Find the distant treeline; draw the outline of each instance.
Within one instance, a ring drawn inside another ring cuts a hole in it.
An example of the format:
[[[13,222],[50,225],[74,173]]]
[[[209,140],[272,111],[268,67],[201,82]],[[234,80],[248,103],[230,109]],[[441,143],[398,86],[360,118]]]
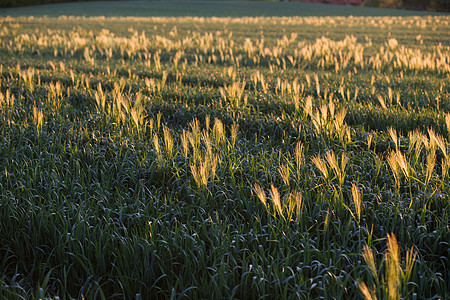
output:
[[[450,12],[450,0],[366,0],[363,5],[370,6],[378,7],[395,8],[402,8],[418,10],[438,11],[443,12]]]
[[[1,0],[0,3],[0,7],[11,7],[28,6],[46,4],[56,3],[73,2],[80,2],[93,1],[97,1],[95,0]]]
[[[343,2],[354,5],[357,3],[365,6],[393,8],[401,8],[417,10],[423,10],[445,12],[450,12],[450,0],[363,0],[359,1],[347,0],[340,1],[326,0],[286,0],[289,1],[310,2],[333,3],[340,4]],[[76,2],[97,1],[99,0],[0,0],[0,7],[10,7],[27,6],[55,3],[72,2]]]

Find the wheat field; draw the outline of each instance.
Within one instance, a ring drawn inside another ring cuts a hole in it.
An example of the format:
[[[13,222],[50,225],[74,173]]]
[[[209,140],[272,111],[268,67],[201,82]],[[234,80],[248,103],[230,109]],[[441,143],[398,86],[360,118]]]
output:
[[[450,102],[450,16],[382,17],[25,17],[0,17],[0,296],[9,299],[181,299],[185,298],[354,299],[444,299],[449,296]]]

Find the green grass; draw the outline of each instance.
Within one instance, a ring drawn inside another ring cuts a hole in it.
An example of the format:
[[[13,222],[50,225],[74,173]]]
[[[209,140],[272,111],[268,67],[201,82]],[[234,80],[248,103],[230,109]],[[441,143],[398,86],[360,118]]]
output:
[[[0,16],[41,16],[56,17],[64,15],[71,16],[106,16],[110,17],[121,16],[147,17],[152,16],[165,16],[172,17],[185,16],[208,17],[214,16],[219,17],[270,16],[380,16],[394,16],[435,15],[437,13],[379,8],[352,7],[337,5],[328,5],[308,3],[298,3],[290,2],[286,3],[274,2],[246,1],[95,1],[97,2],[50,4],[37,6],[0,9]]]
[[[0,298],[14,299],[47,298],[123,299],[186,298],[355,299],[375,293],[379,299],[444,298],[449,294],[449,234],[450,51],[449,16],[403,17],[220,18],[0,18]]]

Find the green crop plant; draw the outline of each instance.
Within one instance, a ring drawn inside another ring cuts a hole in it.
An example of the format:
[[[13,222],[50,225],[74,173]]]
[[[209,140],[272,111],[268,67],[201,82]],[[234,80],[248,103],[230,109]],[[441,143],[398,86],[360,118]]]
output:
[[[387,249],[384,255],[384,266],[385,274],[380,274],[381,268],[377,268],[374,256],[372,251],[368,246],[364,246],[363,257],[368,266],[375,285],[369,288],[364,282],[360,282],[359,285],[360,289],[363,294],[365,299],[377,299],[377,293],[381,299],[400,299],[406,296],[413,296],[408,294],[408,284],[412,274],[417,253],[413,248],[407,250],[405,261],[402,263],[400,252],[400,247],[394,234],[387,234]]]
[[[354,184],[352,184],[352,189],[351,187],[352,194],[352,198],[355,208],[356,218],[355,216],[352,212],[353,217],[357,220],[358,224],[360,223],[361,219],[362,203],[361,196],[361,192],[358,187]]]
[[[106,108],[106,96],[102,89],[102,87],[101,83],[98,83],[97,89],[98,90],[94,92],[94,97],[96,101],[97,107],[97,112],[100,113],[104,113]]]
[[[42,111],[40,110],[35,106],[34,108],[33,106],[33,122],[37,132],[39,132],[38,133],[42,131],[43,123],[44,125],[44,116]]]
[[[217,158],[214,156],[205,156],[204,159],[200,159],[199,161],[194,164],[190,165],[191,172],[195,182],[198,188],[206,188],[209,180],[213,180],[216,176],[217,162]]]
[[[241,107],[241,98],[244,102],[244,105],[247,104],[247,97],[243,96],[246,84],[245,80],[242,82],[233,82],[230,86],[226,85],[222,88],[219,88],[219,89],[221,96],[225,103],[228,101],[230,101],[232,107],[238,108]]]
[[[13,95],[9,89],[7,90],[6,90],[5,94],[1,93],[0,94],[0,105],[2,109],[5,108],[5,110],[12,109],[14,106],[15,97],[14,94]]]

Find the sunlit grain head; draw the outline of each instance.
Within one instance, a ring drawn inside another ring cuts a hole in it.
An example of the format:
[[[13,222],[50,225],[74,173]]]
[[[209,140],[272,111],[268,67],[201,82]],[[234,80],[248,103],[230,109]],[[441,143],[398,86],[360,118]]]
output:
[[[289,166],[285,164],[286,165],[281,165],[278,169],[278,171],[280,174],[284,184],[288,186],[290,185],[289,179],[290,175],[290,171]]]
[[[392,300],[400,298],[400,290],[401,286],[400,275],[400,252],[399,245],[396,238],[394,234],[387,234],[387,245],[388,249],[385,254],[386,270],[386,278],[388,290],[388,299]]]
[[[324,179],[328,180],[329,176],[329,172],[326,164],[324,160],[321,159],[320,155],[316,155],[311,157],[311,160],[316,167],[321,173]]]
[[[168,156],[168,157],[172,157],[173,155],[174,140],[171,133],[169,128],[165,126],[163,126],[163,132],[164,140],[165,150]]]
[[[398,137],[397,132],[394,128],[390,127],[388,128],[388,132],[390,136],[394,143],[396,149],[400,148],[399,147],[399,141]]]
[[[377,278],[378,274],[377,269],[375,263],[375,261],[372,250],[366,245],[363,248],[363,252],[362,254],[365,261],[367,265],[368,265],[373,277],[376,278]]]
[[[267,202],[265,193],[263,189],[258,184],[254,184],[253,190],[254,190],[257,196],[261,202],[262,202],[265,207],[267,207]]]
[[[282,216],[283,214],[283,212],[281,204],[280,194],[278,190],[275,186],[271,185],[271,188],[270,193],[271,199],[279,215]]]
[[[361,216],[362,205],[361,198],[361,192],[357,186],[353,182],[352,187],[352,197],[354,204],[358,223],[360,222]]]
[[[42,110],[38,109],[35,105],[33,108],[33,116],[34,124],[38,133],[41,131],[44,123],[44,116]]]
[[[358,285],[359,288],[362,293],[363,293],[365,300],[375,300],[377,299],[376,294],[373,288],[371,289],[370,290],[364,282],[359,282]]]
[[[450,113],[448,113],[444,115],[446,128],[447,130],[448,135],[450,136]]]
[[[400,179],[401,171],[398,165],[397,161],[397,157],[396,152],[392,151],[387,158],[387,161],[390,167],[393,174],[394,180],[397,187],[400,185]]]
[[[181,143],[183,151],[184,158],[187,158],[189,153],[189,146],[188,135],[186,131],[184,129],[183,131],[180,138],[181,139]]]
[[[431,178],[435,167],[436,161],[436,152],[434,151],[430,151],[426,159],[426,170],[425,179],[425,183],[427,186]]]
[[[299,173],[302,162],[304,154],[304,147],[301,141],[300,141],[296,143],[295,150],[295,158],[297,170],[295,170]]]

